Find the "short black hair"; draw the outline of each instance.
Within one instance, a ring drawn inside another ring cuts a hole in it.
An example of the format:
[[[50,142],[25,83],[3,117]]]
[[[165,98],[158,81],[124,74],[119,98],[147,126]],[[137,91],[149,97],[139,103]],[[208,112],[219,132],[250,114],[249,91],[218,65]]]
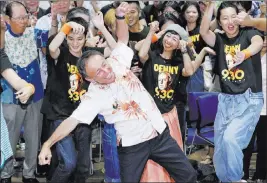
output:
[[[87,73],[86,72],[86,64],[88,61],[90,57],[97,55],[103,56],[104,58],[104,56],[101,52],[94,50],[89,50],[84,52],[83,52],[82,56],[79,59],[77,63],[77,67],[79,72],[82,76],[84,78],[88,77]]]
[[[136,4],[139,12],[141,11],[139,10],[141,10],[139,1],[127,1],[128,4]]]
[[[74,17],[76,18],[72,18],[67,21],[67,22],[71,22],[72,21],[83,26],[85,28],[84,33],[85,37],[86,36],[88,31],[88,27],[89,25],[88,24],[83,18],[79,17]]]
[[[156,49],[157,54],[159,54],[163,53],[164,49],[163,42],[163,40],[166,34],[169,33],[176,35],[178,35],[181,39],[181,37],[176,31],[172,30],[167,30],[169,31],[166,31],[156,43],[155,47]],[[181,51],[179,50],[175,50],[177,51],[174,51],[171,58],[173,59],[174,58],[178,57],[178,54],[181,54]]]
[[[169,1],[162,3],[164,4],[163,9],[164,11],[165,9],[165,8],[169,7],[173,8],[179,15],[181,12],[181,6],[179,2],[175,1]]]
[[[67,14],[66,17],[66,19],[67,21],[72,18],[76,17],[76,14],[84,14],[90,17],[90,15],[89,10],[83,7],[77,7],[70,9]]]
[[[180,22],[178,18],[174,15],[171,13],[165,13],[167,14],[162,14],[159,18],[159,28],[161,29],[163,25],[169,21],[173,21],[175,25],[176,24],[180,24]]]
[[[217,11],[217,14],[216,19],[219,24],[221,15],[221,10],[227,8],[231,7],[235,9],[237,14],[239,13],[239,11],[237,7],[233,2],[225,1],[221,3]],[[221,27],[218,23],[219,28],[221,29]]]
[[[7,16],[12,17],[13,13],[12,9],[14,5],[20,5],[25,8],[26,13],[28,13],[28,11],[26,7],[22,2],[17,1],[13,1],[9,3],[8,3],[6,7],[5,13]]]

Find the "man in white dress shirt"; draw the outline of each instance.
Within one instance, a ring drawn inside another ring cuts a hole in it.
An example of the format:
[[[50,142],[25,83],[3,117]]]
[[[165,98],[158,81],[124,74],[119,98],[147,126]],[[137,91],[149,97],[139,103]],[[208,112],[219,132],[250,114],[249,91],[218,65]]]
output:
[[[130,69],[133,52],[127,45],[129,36],[128,33],[128,27],[125,22],[124,18],[128,5],[127,3],[122,3],[116,10],[117,25],[118,29],[117,32],[118,42],[116,47],[112,52],[110,57],[106,60],[102,54],[96,51],[88,51],[83,54],[78,63],[79,70],[85,79],[91,82],[87,92],[78,108],[74,111],[72,115],[61,124],[43,146],[39,156],[39,163],[42,165],[50,163],[51,155],[50,147],[70,133],[80,123],[90,124],[98,113],[104,116],[106,121],[115,124],[115,128],[117,132],[118,144],[118,150],[122,182],[139,182],[147,160],[151,159],[163,166],[169,173],[176,182],[196,182],[196,175],[195,171],[182,151],[175,140],[170,136],[170,132],[164,120],[153,99]]]

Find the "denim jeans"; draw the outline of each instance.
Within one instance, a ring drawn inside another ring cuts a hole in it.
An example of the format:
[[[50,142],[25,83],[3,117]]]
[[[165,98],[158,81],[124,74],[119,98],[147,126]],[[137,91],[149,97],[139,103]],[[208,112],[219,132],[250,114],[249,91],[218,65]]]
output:
[[[233,182],[241,180],[243,176],[243,154],[242,150],[247,147],[255,129],[257,123],[259,119],[261,110],[263,106],[263,92],[256,93],[252,93],[250,88],[245,93],[236,95],[224,94],[223,93],[219,94],[219,101],[218,108],[214,125],[215,135],[214,139],[215,147],[214,157],[213,160],[217,175],[219,179],[223,182]]]
[[[116,138],[116,131],[113,124],[104,123],[103,136],[103,147],[104,157],[105,177],[105,182],[121,182],[120,175],[119,159],[118,156]]]
[[[204,87],[204,83],[203,68],[202,67],[199,67],[196,71],[190,78],[187,84],[187,92],[202,92],[206,89]]]
[[[76,166],[77,159],[77,155],[74,142],[72,137],[73,136],[69,135],[67,136],[58,142],[56,144],[56,149],[59,162],[59,163],[57,167],[54,172],[50,181],[51,183],[58,182],[67,183],[71,175],[74,171]],[[54,122],[54,130],[61,124],[63,120],[57,120],[55,121]],[[88,155],[89,153],[89,148],[88,150]]]

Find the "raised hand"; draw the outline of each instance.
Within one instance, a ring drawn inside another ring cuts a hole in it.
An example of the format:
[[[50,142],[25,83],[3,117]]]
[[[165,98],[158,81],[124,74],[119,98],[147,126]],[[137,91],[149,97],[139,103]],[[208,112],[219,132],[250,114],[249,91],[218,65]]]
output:
[[[181,52],[186,52],[187,51],[186,46],[187,46],[187,42],[183,40],[180,40],[180,44],[179,49],[180,47]]]
[[[126,14],[128,10],[128,6],[129,6],[127,2],[123,2],[119,5],[120,6],[116,8],[116,15],[122,17],[126,15],[124,14]]]
[[[234,23],[242,26],[250,26],[251,22],[251,18],[248,13],[247,13],[243,11],[239,13],[238,13],[237,17],[234,19]]]
[[[92,18],[92,20],[91,20],[93,24],[97,29],[102,30],[100,29],[104,28],[104,24],[103,15],[101,11],[97,12]]]
[[[58,10],[58,3],[51,3],[51,13],[52,19],[57,19],[57,15],[59,11]]]
[[[72,30],[74,34],[83,34],[83,33],[85,29],[83,26],[75,22],[68,22],[67,24],[72,27]]]
[[[158,31],[159,31],[159,22],[157,21],[153,21],[155,22],[152,22],[149,24],[150,28],[150,32],[155,33]]]

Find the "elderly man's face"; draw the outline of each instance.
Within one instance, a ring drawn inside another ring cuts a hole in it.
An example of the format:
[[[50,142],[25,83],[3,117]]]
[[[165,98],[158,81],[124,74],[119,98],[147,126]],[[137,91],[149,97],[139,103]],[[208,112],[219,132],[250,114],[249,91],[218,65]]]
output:
[[[10,18],[10,23],[11,29],[14,33],[18,34],[22,34],[25,30],[28,25],[29,15],[28,13],[27,15],[26,9],[21,5],[13,5],[12,10],[12,16],[8,18]]]

